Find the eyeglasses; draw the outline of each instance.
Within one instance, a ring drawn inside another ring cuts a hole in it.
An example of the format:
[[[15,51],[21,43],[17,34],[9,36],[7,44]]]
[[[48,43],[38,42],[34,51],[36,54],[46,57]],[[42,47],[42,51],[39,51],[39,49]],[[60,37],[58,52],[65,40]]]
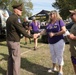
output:
[[[71,18],[73,15],[76,15],[76,13],[74,13],[70,14]]]

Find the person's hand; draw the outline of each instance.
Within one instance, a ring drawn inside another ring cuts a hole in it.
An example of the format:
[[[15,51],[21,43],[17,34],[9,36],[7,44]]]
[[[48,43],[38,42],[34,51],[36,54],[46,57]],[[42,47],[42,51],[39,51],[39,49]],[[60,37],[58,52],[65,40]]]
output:
[[[51,33],[50,31],[49,35],[51,38],[56,34],[52,32]]]
[[[46,35],[47,34],[45,29],[44,29],[39,33],[42,35]]]
[[[73,40],[75,36],[73,34],[69,34],[71,35],[68,35],[68,38]]]

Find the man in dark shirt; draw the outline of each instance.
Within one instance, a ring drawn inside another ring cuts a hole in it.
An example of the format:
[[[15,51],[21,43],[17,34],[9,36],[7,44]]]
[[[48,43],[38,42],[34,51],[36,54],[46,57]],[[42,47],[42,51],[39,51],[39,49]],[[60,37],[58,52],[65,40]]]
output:
[[[13,7],[13,11],[14,13],[7,19],[6,23],[7,37],[7,44],[9,53],[8,60],[7,74],[8,75],[20,75],[19,71],[20,73],[20,59],[21,61],[20,54],[20,40],[21,36],[20,35],[22,34],[27,37],[32,38],[33,36],[32,35],[28,35],[25,29],[22,25],[20,18],[20,17],[22,14],[22,3],[20,4],[21,3],[16,3],[16,6],[15,4],[11,7]]]
[[[29,25],[28,19],[26,18],[24,18],[24,22],[22,24],[24,28],[25,28],[27,33],[30,34]],[[28,41],[28,38],[26,37],[25,36],[25,41],[24,45],[26,45]],[[31,44],[31,39],[29,37],[29,40]]]
[[[29,24],[28,19],[24,18],[24,22],[22,24],[24,28],[28,30]]]

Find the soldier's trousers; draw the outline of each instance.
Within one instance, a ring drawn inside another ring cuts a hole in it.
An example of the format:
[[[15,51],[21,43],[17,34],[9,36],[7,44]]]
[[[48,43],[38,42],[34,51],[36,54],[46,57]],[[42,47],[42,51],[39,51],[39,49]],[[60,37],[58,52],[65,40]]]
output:
[[[21,60],[20,55],[20,43],[19,42],[7,41],[8,51],[9,51],[8,62],[7,71],[7,75],[20,75],[20,58]]]

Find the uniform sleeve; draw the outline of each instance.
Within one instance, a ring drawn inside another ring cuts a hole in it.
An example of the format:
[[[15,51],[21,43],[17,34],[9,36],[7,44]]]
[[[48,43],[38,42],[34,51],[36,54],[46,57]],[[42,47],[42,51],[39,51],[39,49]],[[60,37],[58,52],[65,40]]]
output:
[[[21,19],[16,18],[14,21],[14,25],[17,30],[22,34],[27,37],[32,38],[33,36],[32,35],[28,35],[28,34],[22,25],[21,21],[19,20]]]
[[[22,24],[23,27],[25,27],[24,22]]]

